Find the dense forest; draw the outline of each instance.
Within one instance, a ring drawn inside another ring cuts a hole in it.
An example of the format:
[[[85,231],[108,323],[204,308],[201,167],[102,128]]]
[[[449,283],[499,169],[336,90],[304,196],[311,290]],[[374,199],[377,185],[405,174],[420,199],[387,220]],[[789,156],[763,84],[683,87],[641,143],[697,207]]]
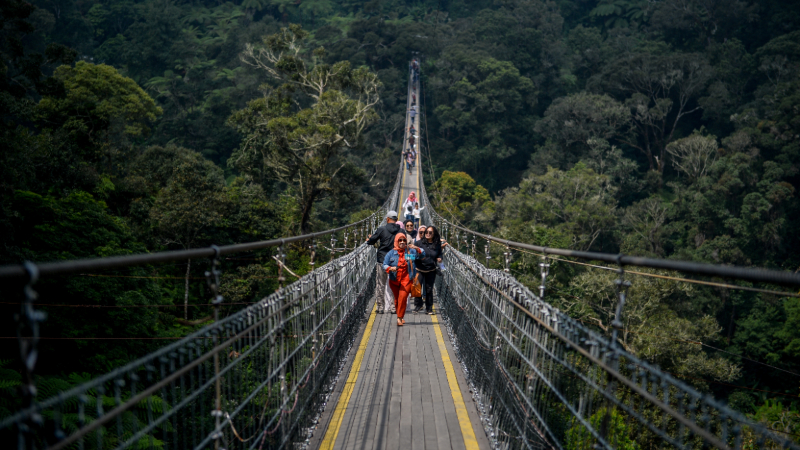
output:
[[[797,271],[800,267],[797,187],[800,177],[800,2],[737,0],[464,0],[452,1],[238,0],[231,2],[152,0],[0,0],[0,111],[1,263],[61,260],[251,241],[321,229],[366,216],[382,203],[394,182],[402,141],[408,59],[422,59],[423,169],[435,209],[448,218],[505,238],[541,245]],[[630,351],[773,428],[800,436],[800,299],[793,297],[636,277],[630,292],[623,344]],[[117,366],[191,330],[210,319],[202,277],[208,262],[187,263],[44,280],[36,286],[43,303],[111,308],[48,307],[42,336],[69,339],[42,341],[40,358],[41,396]],[[605,333],[614,309],[613,274],[554,261],[548,301]],[[224,296],[231,302],[247,302],[276,288],[275,268],[266,252],[225,262]],[[15,408],[14,340],[4,340],[0,364],[0,417]],[[538,287],[538,259],[516,254],[513,274]],[[16,294],[5,289],[2,324],[11,331]],[[309,270],[306,248],[287,248],[294,270]]]

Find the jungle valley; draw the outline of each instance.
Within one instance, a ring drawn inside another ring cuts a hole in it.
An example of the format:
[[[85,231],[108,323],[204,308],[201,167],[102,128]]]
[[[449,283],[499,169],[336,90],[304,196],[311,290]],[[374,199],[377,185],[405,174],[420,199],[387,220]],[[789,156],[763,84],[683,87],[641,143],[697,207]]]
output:
[[[475,230],[535,245],[800,271],[800,4],[796,1],[706,0],[234,0],[0,0],[0,250],[2,264],[120,255],[262,240],[331,228],[367,216],[382,204],[394,182],[402,144],[409,59],[419,57],[422,66],[423,170],[431,201],[440,213]],[[624,348],[751,417],[800,441],[800,297],[638,277],[633,282],[625,317]],[[37,370],[42,398],[125,363],[210,321],[203,260],[43,280],[36,288],[49,319],[42,325],[42,342]],[[605,334],[613,316],[615,275],[555,261],[548,301]],[[267,253],[225,260],[222,288],[230,312],[277,289],[277,267]],[[0,418],[19,407],[15,390],[20,381],[15,340],[5,338],[0,356]],[[21,289],[3,287],[3,337],[13,337]],[[539,286],[538,259],[521,257],[514,260],[513,275],[532,286]],[[310,270],[308,248],[289,247],[287,262],[300,275]],[[319,151],[305,154],[292,143],[314,137]],[[320,84],[318,72],[335,73]]]

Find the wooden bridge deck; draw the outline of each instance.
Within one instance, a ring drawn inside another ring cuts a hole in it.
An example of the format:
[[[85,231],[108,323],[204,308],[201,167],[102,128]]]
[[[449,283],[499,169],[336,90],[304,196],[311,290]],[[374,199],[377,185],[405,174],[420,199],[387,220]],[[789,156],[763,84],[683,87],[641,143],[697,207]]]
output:
[[[349,357],[348,368],[342,373],[309,448],[371,450],[375,449],[446,450],[474,450],[490,448],[478,411],[444,328],[439,324],[437,315],[413,314],[411,301],[405,316],[406,324],[402,327],[396,326],[396,314],[375,314],[374,301],[369,318]],[[404,167],[397,212],[403,218],[402,204],[412,190],[419,196],[421,157],[418,152],[416,167],[409,172]],[[416,130],[420,130],[419,115],[412,121],[407,113],[403,148],[408,142],[408,127],[413,123]],[[410,84],[407,109],[411,106],[412,89]]]
[[[438,317],[407,312],[405,326],[397,327],[395,314],[377,314],[373,307],[358,346],[351,351],[351,366],[342,374],[310,448],[371,450],[376,449],[412,449],[465,450],[490,449],[489,444],[481,424],[478,411],[444,328],[438,322]]]

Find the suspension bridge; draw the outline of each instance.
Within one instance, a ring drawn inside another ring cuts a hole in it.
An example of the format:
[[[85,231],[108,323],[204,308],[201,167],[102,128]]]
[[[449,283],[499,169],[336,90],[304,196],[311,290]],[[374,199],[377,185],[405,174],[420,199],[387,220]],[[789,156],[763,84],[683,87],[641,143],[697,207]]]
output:
[[[420,171],[423,151],[418,152],[417,166],[407,171],[401,162],[395,183],[384,205],[364,220],[323,232],[246,244],[96,259],[0,267],[0,279],[19,280],[23,294],[18,317],[18,339],[23,371],[23,408],[0,422],[0,440],[17,449],[401,449],[479,449],[800,448],[784,433],[753,421],[621,348],[617,334],[625,309],[628,268],[639,267],[673,270],[681,273],[799,287],[800,274],[541,247],[484,235],[447,220],[431,208]],[[206,276],[215,313],[211,324],[140,359],[49,398],[37,398],[35,373],[41,327],[47,327],[46,316],[37,309],[36,282],[43,277],[204,258],[211,260]],[[376,314],[375,300],[386,288],[375,284],[376,249],[363,242],[413,190],[424,206],[422,223],[438,225],[448,243],[443,256],[445,268],[435,283],[435,315],[406,314],[406,327],[396,327],[394,316]],[[545,302],[550,263],[556,257],[611,264],[616,270],[617,308],[611,333],[601,334]],[[222,256],[272,248],[282,286],[274,293],[227,317],[221,317],[219,288]],[[533,291],[511,276],[509,266],[521,252],[540,254],[541,284]],[[312,271],[284,287],[285,249],[290,245],[309,247]],[[327,263],[314,262],[319,244],[329,240],[333,255]],[[409,73],[409,104],[412,93],[421,94],[422,85]],[[420,115],[407,117],[405,143],[410,125],[421,131]]]

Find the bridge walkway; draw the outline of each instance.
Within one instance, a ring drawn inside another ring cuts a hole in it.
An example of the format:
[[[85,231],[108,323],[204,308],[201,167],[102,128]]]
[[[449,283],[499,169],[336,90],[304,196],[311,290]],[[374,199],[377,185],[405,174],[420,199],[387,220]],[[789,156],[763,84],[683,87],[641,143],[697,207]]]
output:
[[[349,359],[320,422],[319,430],[310,448],[371,450],[376,449],[477,450],[490,448],[462,369],[456,358],[446,330],[436,315],[406,313],[406,325],[397,327],[395,315],[375,313],[374,302],[368,320]]]
[[[369,318],[351,354],[318,427],[310,448],[371,450],[375,449],[446,450],[474,450],[490,448],[478,411],[445,329],[436,315],[413,314],[411,303],[405,316],[406,324],[402,327],[396,326],[396,316],[391,314],[377,314],[373,302]],[[412,190],[419,198],[421,158],[418,151],[416,165],[410,172],[404,168],[397,208],[401,219],[405,213],[399,209]],[[412,120],[407,112],[403,148],[408,146],[409,128],[411,124],[420,131],[419,114]],[[412,94],[418,94],[409,78],[409,87],[407,109],[411,107]]]

